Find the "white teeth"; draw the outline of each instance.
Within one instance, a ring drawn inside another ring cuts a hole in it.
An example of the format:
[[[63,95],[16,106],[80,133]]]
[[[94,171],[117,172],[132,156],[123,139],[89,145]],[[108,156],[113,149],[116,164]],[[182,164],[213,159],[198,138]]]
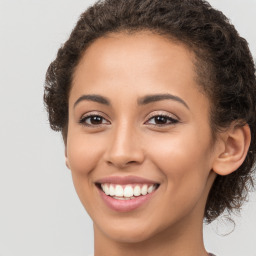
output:
[[[121,185],[117,185],[115,189],[115,196],[119,197],[123,197],[124,193],[123,189]]]
[[[132,186],[129,185],[125,187],[124,192],[124,197],[132,197],[133,195],[133,190]]]
[[[142,195],[146,195],[147,194],[148,186],[147,185],[143,185],[142,190],[141,188],[141,193]]]
[[[110,196],[114,196],[115,194],[115,189],[113,185],[110,185],[109,190],[109,194]],[[104,192],[105,192],[105,191],[104,190]]]
[[[141,190],[139,185],[137,185],[134,187],[133,194],[135,196],[140,196],[141,194]]]
[[[149,186],[149,187],[147,191],[149,193],[151,193],[154,189],[154,185],[153,185]]]
[[[105,183],[107,184],[101,184],[101,187],[105,194],[108,195],[112,196],[114,198],[122,200],[131,199],[141,195],[145,195],[151,193],[155,190],[157,186],[152,184],[153,185],[142,184],[144,185],[134,185],[136,186],[128,185],[121,185],[109,184]]]
[[[106,184],[105,186],[105,190],[104,190],[106,194],[106,195],[110,195],[109,188]]]
[[[108,184],[101,184],[101,187],[103,191],[104,191],[106,195],[110,195],[109,188],[107,185]]]

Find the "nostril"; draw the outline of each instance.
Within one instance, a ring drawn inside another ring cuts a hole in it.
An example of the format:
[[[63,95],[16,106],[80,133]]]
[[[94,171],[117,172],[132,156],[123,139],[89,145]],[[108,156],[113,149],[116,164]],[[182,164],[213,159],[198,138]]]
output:
[[[135,164],[137,162],[135,161],[130,161],[126,164]]]
[[[139,163],[136,161],[126,161],[128,162],[124,161],[120,161],[114,160],[116,161],[108,161],[110,160],[106,161],[108,165],[112,165],[116,166],[120,168],[124,168],[128,166],[133,165]]]
[[[108,165],[115,166],[119,168],[123,168],[132,165],[137,164],[141,164],[144,160],[145,156],[143,151],[140,145],[134,145],[137,143],[133,143],[131,142],[127,143],[125,142],[121,139],[116,142],[109,148],[105,151],[104,156],[104,160]]]

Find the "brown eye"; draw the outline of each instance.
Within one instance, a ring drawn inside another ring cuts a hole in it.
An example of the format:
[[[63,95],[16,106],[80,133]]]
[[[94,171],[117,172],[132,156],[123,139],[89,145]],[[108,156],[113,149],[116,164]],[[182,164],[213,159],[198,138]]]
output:
[[[97,125],[101,124],[103,120],[103,118],[99,116],[94,116],[87,118],[90,124]]]
[[[82,124],[89,126],[96,126],[104,124],[109,124],[109,121],[108,121],[104,118],[102,116],[96,115],[89,115],[91,116],[86,116],[81,119],[80,122]]]
[[[168,122],[168,118],[164,116],[156,116],[158,117],[154,117],[156,125],[157,124],[166,124]]]
[[[157,115],[152,117],[151,117],[147,123],[160,126],[163,125],[169,125],[174,124],[178,122],[179,121],[169,116],[163,115]]]

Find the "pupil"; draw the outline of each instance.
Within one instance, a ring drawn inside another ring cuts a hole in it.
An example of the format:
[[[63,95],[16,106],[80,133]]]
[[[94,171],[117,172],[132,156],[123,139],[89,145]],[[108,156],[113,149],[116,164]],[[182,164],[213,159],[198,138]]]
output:
[[[95,117],[91,117],[91,123],[94,124],[100,124],[102,122],[102,118],[98,116],[93,116]]]
[[[167,120],[166,117],[160,116],[159,116],[155,118],[156,123],[159,124],[165,124]]]

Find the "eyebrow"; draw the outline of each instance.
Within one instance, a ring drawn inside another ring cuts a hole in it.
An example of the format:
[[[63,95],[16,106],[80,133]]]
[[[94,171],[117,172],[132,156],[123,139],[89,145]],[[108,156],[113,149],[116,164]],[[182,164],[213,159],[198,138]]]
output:
[[[139,99],[138,100],[138,105],[143,105],[158,101],[167,100],[173,100],[178,102],[182,104],[188,109],[190,109],[189,108],[187,104],[184,100],[177,96],[170,94],[156,94],[152,95],[147,95]]]
[[[74,107],[75,109],[76,105],[82,101],[91,101],[106,105],[110,105],[110,101],[106,98],[102,96],[94,94],[89,94],[91,95],[83,95],[77,99],[75,103],[74,102]]]
[[[173,100],[183,104],[188,110],[189,108],[185,101],[179,97],[171,94],[154,94],[152,95],[147,95],[143,97],[138,99],[137,103],[139,104],[137,105],[145,105],[154,102],[165,100]],[[82,101],[91,101],[106,105],[110,106],[111,105],[109,100],[105,97],[99,95],[93,94],[89,94],[87,95],[83,95],[77,99],[75,103],[74,102],[74,107],[75,109],[76,105]]]

